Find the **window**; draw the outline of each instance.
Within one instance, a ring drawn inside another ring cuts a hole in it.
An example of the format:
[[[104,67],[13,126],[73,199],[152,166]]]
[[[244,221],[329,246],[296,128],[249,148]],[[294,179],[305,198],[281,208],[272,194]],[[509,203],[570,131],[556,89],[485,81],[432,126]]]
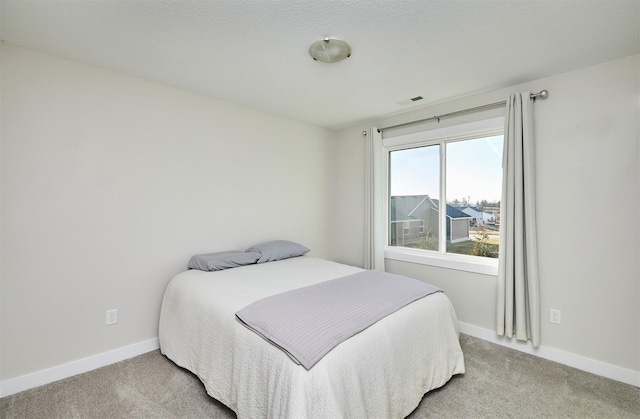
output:
[[[502,150],[503,146],[502,117],[497,119],[384,140],[386,175],[387,245],[385,257],[493,274],[496,272],[499,243],[500,202],[502,191]]]

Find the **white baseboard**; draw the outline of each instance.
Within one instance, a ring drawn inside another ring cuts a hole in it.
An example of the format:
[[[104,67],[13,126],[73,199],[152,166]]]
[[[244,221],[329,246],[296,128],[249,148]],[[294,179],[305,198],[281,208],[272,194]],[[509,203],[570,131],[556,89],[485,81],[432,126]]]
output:
[[[124,360],[155,350],[159,348],[159,341],[157,337],[149,340],[110,351],[26,375],[0,382],[0,398],[89,371]],[[459,332],[484,340],[588,372],[628,384],[640,387],[640,372],[627,369],[587,358],[557,349],[542,346],[534,349],[530,342],[524,342],[498,336],[495,331],[489,330],[465,323],[459,322]]]
[[[157,349],[159,348],[159,341],[157,337],[149,340],[130,345],[75,361],[22,376],[0,382],[0,398],[66,378],[134,357]]]
[[[640,388],[640,372],[627,369],[553,348],[541,346],[535,349],[530,341],[525,342],[498,336],[495,331],[482,328],[459,321],[459,332],[484,340],[542,358],[575,368],[611,379],[635,386]]]

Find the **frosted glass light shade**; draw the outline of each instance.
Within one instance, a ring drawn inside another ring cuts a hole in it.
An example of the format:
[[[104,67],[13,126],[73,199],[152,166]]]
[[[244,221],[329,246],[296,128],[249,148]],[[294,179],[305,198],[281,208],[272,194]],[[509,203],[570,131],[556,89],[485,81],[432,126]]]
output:
[[[314,60],[326,63],[334,63],[343,60],[351,55],[351,48],[349,44],[343,40],[332,38],[323,38],[325,39],[314,42],[309,49],[309,53]]]

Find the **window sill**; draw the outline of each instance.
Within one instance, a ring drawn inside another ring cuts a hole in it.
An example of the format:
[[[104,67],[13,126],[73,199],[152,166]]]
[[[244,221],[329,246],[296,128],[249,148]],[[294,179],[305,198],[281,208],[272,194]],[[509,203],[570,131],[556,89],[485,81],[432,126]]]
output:
[[[445,256],[429,252],[404,248],[396,248],[386,247],[384,258],[395,260],[420,264],[475,273],[487,275],[497,276],[498,272],[498,260],[489,258],[473,257],[462,255],[449,254]]]

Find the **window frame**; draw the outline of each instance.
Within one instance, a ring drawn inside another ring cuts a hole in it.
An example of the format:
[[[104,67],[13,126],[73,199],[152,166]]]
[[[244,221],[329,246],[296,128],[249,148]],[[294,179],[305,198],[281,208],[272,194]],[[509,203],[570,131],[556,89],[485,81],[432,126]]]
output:
[[[496,276],[498,272],[498,259],[450,253],[446,253],[446,232],[446,212],[446,201],[445,196],[438,196],[440,208],[440,218],[439,251],[389,246],[389,208],[390,194],[389,188],[390,178],[389,161],[391,152],[405,149],[440,144],[440,187],[439,194],[446,195],[446,149],[443,145],[448,142],[461,141],[495,135],[504,134],[504,117],[498,117],[474,122],[433,129],[410,134],[387,138],[383,138],[383,183],[381,192],[384,200],[383,209],[383,217],[385,221],[384,234],[384,257],[388,259],[477,273]]]

